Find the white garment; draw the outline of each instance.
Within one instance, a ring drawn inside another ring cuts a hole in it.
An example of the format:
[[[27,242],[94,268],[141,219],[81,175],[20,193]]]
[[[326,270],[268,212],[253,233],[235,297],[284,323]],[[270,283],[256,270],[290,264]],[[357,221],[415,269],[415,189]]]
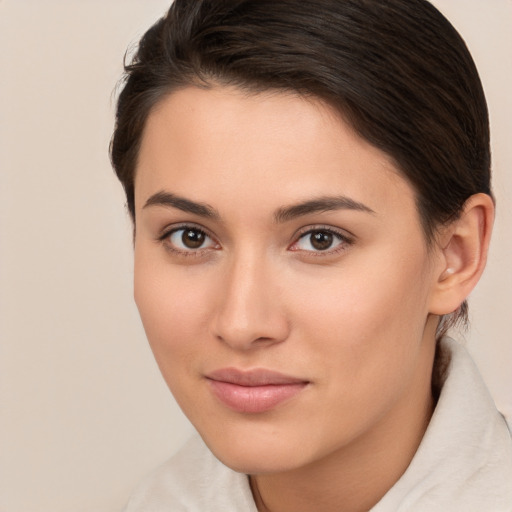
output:
[[[451,360],[437,405],[423,439],[406,472],[370,512],[512,512],[512,439],[505,421],[496,408],[475,365],[464,348],[453,340],[445,339],[442,343],[451,354]],[[124,512],[257,512],[246,475],[234,472],[216,459],[198,436],[192,439],[172,458],[148,478],[132,496]]]

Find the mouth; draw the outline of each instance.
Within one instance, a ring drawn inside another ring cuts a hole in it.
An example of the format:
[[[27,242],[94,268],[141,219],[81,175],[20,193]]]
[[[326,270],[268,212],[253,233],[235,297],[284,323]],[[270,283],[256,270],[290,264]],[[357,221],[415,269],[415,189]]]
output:
[[[225,368],[210,373],[206,377],[213,393],[224,405],[237,412],[244,413],[262,413],[273,409],[297,395],[308,386],[309,381],[289,376],[269,370],[259,369],[244,371],[233,368]]]

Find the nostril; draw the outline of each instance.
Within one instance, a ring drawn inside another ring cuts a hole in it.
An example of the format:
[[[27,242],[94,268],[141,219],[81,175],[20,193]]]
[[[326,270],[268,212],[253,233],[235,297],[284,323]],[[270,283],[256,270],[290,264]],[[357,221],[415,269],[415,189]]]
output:
[[[253,329],[247,326],[243,329],[235,329],[232,324],[229,328],[218,328],[215,334],[216,339],[234,349],[241,350],[246,350],[263,347],[283,342],[288,338],[288,328],[284,328],[280,325],[272,325],[267,323]]]

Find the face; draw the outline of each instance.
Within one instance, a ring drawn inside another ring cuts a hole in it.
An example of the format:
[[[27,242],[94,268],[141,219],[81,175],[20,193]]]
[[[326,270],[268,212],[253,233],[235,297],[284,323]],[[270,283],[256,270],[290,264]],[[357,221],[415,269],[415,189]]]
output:
[[[221,86],[204,91],[193,87],[175,92],[161,102],[149,117],[140,150],[136,179],[135,298],[152,349],[166,382],[182,408],[214,453],[228,466],[247,473],[268,473],[295,469],[350,450],[364,441],[368,447],[400,434],[429,399],[435,325],[429,309],[434,270],[416,209],[414,191],[398,172],[390,158],[359,137],[324,103],[284,93],[249,94]]]

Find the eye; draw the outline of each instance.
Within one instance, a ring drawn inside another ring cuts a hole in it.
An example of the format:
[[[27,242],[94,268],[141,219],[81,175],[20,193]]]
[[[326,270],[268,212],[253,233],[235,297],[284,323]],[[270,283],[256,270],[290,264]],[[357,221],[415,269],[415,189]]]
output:
[[[190,226],[185,226],[171,231],[164,236],[163,239],[171,249],[181,252],[188,252],[197,251],[202,249],[213,248],[217,245],[211,237],[207,235],[204,231],[196,227]]]
[[[290,248],[290,250],[316,252],[331,252],[346,245],[351,243],[349,239],[341,234],[328,229],[319,229],[310,230],[303,234]]]

